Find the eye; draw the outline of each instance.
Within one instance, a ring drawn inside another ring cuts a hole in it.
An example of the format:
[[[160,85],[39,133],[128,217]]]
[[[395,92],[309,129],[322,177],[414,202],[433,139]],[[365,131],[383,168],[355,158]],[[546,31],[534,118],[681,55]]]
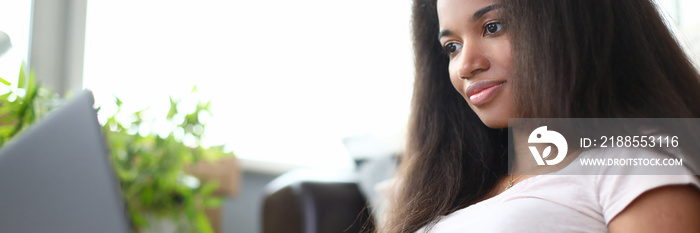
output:
[[[449,42],[444,45],[444,47],[445,51],[451,56],[460,49],[462,48],[462,45],[454,42]]]
[[[485,25],[484,30],[484,35],[491,35],[496,33],[500,31],[503,27],[503,25],[499,22],[493,22]]]

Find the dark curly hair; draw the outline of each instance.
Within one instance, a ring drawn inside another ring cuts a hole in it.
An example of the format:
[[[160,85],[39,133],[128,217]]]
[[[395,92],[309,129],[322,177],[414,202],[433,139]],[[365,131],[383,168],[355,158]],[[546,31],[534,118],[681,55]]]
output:
[[[700,76],[665,24],[653,2],[648,0],[499,0],[505,30],[511,39],[514,67],[513,99],[518,118],[610,118],[614,117],[635,118],[700,118]],[[435,0],[414,0],[412,21],[416,71],[408,140],[405,156],[401,165],[395,199],[390,201],[392,206],[382,232],[414,232],[424,226],[432,227],[437,218],[473,204],[484,198],[508,172],[508,129],[489,129],[470,108],[463,97],[455,91],[450,81],[448,71],[449,58],[445,54],[437,38],[439,27]]]

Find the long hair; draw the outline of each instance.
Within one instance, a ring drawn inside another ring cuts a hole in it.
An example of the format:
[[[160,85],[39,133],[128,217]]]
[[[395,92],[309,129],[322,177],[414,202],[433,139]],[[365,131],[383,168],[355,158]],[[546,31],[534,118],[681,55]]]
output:
[[[505,32],[510,36],[513,55],[513,95],[517,116],[521,118],[585,118],[592,117],[665,118],[700,117],[700,76],[662,20],[654,4],[649,0],[499,0]],[[399,173],[395,197],[391,202],[387,220],[382,228],[382,232],[414,232],[422,227],[431,228],[438,218],[475,203],[484,198],[508,171],[507,156],[508,130],[487,128],[451,84],[448,72],[449,59],[444,53],[437,38],[439,28],[435,0],[414,0],[412,23],[416,72],[407,147]]]

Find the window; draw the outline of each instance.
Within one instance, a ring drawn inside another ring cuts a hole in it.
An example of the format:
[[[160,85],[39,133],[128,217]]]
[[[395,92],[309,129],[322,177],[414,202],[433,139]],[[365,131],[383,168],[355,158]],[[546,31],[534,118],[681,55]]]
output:
[[[2,1],[0,4],[0,30],[8,35],[10,39],[12,47],[5,53],[0,56],[0,76],[6,80],[16,84],[20,68],[21,62],[26,59],[28,52],[29,33],[31,1]],[[5,86],[0,84],[0,92],[6,92]]]
[[[167,96],[184,96],[196,84],[203,99],[213,100],[214,117],[210,119],[205,145],[226,144],[243,159],[326,167],[351,167],[351,162],[341,142],[341,138],[361,134],[401,134],[408,116],[413,72],[409,30],[411,1],[394,2],[361,0],[344,2],[315,0],[291,1],[280,0],[243,2],[208,0],[198,1],[127,0],[118,2],[91,1],[88,5],[83,86],[95,91],[97,103],[108,107],[114,93],[125,101],[127,111],[135,111],[150,106],[154,112],[166,112],[168,105]],[[700,16],[692,10],[700,8],[700,2],[689,0],[657,0],[668,19],[672,19],[683,45],[696,60],[700,51]]]
[[[245,159],[326,168],[352,168],[352,162],[340,141],[345,137],[362,134],[399,135],[405,126],[409,112],[413,78],[413,67],[409,27],[411,1],[334,1],[314,0],[292,1],[277,0],[267,1],[153,1],[127,0],[123,1],[90,1],[88,5],[85,50],[84,86],[94,91],[97,103],[109,108],[113,94],[124,100],[126,111],[135,111],[150,106],[153,112],[165,114],[169,105],[168,96],[185,96],[196,84],[202,99],[212,100],[213,117],[208,120],[205,145],[225,144],[241,158]]]
[[[676,25],[673,29],[681,44],[685,49],[687,53],[700,70],[700,14],[697,14],[696,9],[700,9],[700,1],[690,0],[657,0],[658,5],[665,11],[666,20],[673,23],[667,23],[670,25]]]
[[[691,0],[657,0],[657,3],[662,7],[678,26],[684,27],[685,26],[691,26],[700,23],[700,15],[696,14],[695,9],[700,9],[700,2]]]

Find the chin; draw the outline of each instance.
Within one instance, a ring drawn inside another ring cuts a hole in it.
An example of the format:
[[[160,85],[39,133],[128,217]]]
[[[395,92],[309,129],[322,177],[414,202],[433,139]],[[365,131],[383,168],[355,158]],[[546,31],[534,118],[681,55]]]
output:
[[[509,103],[497,102],[499,104],[494,104],[480,108],[474,108],[472,105],[472,110],[478,115],[481,120],[487,127],[495,129],[506,128],[508,127],[508,122],[509,118],[514,118],[513,112],[510,107]]]
[[[470,104],[470,106],[480,119],[487,127],[495,129],[504,128],[508,128],[508,118],[514,118],[512,104],[508,101],[500,101],[503,99],[495,99],[494,101],[484,106],[476,107]]]
[[[470,103],[468,97],[465,96],[465,99],[468,103],[471,108],[478,116],[485,125],[490,128],[495,129],[508,128],[508,118],[515,118],[515,112],[513,102],[510,98],[510,89],[507,88],[500,91],[503,91],[497,95],[489,102],[478,107]]]

